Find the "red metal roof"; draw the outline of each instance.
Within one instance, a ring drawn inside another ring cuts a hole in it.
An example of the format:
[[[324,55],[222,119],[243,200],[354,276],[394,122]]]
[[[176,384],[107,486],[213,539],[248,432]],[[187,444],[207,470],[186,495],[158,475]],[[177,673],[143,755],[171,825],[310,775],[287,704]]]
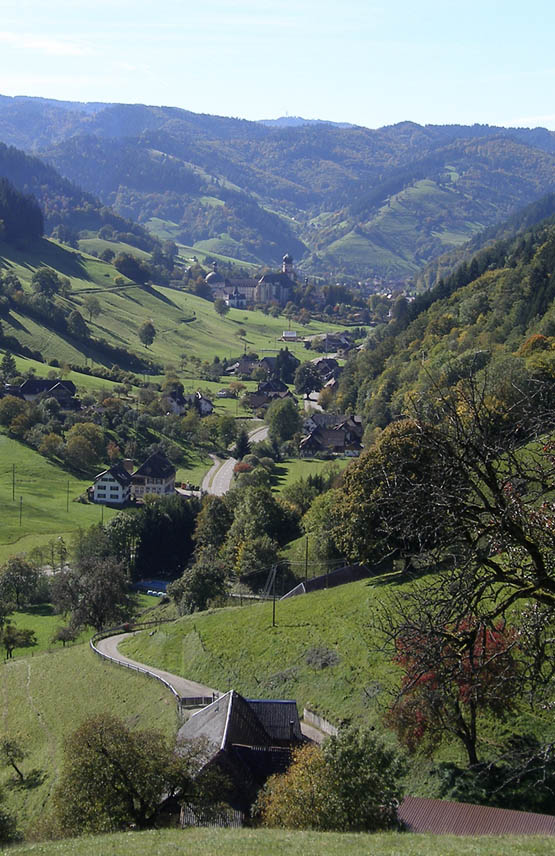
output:
[[[497,808],[486,806],[414,797],[405,797],[398,810],[398,818],[410,832],[441,834],[466,835],[555,835],[555,816],[542,814]]]

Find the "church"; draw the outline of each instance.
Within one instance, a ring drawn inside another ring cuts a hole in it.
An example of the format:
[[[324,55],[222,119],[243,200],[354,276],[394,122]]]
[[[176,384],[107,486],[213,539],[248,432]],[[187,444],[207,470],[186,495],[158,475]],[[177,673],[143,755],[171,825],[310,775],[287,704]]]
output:
[[[281,271],[264,273],[259,279],[253,278],[236,278],[228,279],[221,274],[217,267],[217,261],[213,265],[213,270],[206,276],[205,281],[210,287],[213,299],[223,298],[229,307],[243,309],[250,305],[258,303],[263,304],[274,303],[283,306],[289,301],[295,278],[292,257],[287,253],[283,258]]]

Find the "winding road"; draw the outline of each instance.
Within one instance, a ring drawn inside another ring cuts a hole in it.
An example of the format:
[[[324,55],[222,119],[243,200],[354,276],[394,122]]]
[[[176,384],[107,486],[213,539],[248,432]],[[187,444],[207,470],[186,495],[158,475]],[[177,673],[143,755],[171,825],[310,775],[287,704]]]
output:
[[[159,678],[171,686],[177,695],[182,698],[189,697],[209,696],[218,697],[222,694],[214,689],[199,683],[131,659],[120,652],[118,646],[122,640],[133,635],[133,632],[123,633],[99,640],[94,644],[100,654],[110,658],[123,666],[130,666],[144,670]],[[311,742],[322,743],[326,735],[318,729],[301,719],[301,731]]]
[[[233,476],[233,470],[237,461],[233,456],[223,461],[215,455],[210,455],[213,465],[202,481],[202,492],[218,496],[222,496],[229,490]],[[249,431],[249,441],[254,442],[260,442],[266,439],[268,435],[268,426],[262,426]]]
[[[147,665],[134,660],[126,656],[119,651],[118,646],[121,641],[133,635],[132,633],[124,633],[102,639],[96,642],[95,646],[101,654],[111,658],[121,664],[140,668],[148,671],[171,685],[180,697],[217,696],[221,695],[218,691],[196,682]]]

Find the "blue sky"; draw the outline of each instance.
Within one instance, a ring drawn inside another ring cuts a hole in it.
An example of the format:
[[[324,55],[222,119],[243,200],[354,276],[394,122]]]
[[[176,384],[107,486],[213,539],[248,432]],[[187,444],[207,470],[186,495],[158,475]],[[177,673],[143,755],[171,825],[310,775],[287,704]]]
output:
[[[254,119],[291,115],[350,122],[374,128],[404,120],[426,123],[481,123],[555,128],[555,3],[551,0],[486,0],[461,2],[423,0],[276,0],[270,3],[259,0],[197,0],[15,0],[0,0],[0,94],[37,96],[84,101],[109,101],[172,105],[199,112]]]

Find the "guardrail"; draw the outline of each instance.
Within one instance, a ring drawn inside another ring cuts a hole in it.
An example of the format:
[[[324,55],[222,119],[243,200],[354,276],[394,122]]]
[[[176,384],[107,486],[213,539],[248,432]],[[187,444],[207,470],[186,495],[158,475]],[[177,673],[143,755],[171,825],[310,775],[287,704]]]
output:
[[[104,630],[97,633],[91,638],[89,643],[91,650],[101,658],[122,667],[127,668],[155,679],[162,683],[175,697],[179,711],[187,708],[202,707],[212,703],[218,696],[214,695],[210,696],[182,697],[171,683],[156,673],[145,667],[114,658],[99,649],[96,643],[102,639],[125,633],[138,631],[154,625],[170,622],[175,619],[160,619],[138,624],[126,624]]]

